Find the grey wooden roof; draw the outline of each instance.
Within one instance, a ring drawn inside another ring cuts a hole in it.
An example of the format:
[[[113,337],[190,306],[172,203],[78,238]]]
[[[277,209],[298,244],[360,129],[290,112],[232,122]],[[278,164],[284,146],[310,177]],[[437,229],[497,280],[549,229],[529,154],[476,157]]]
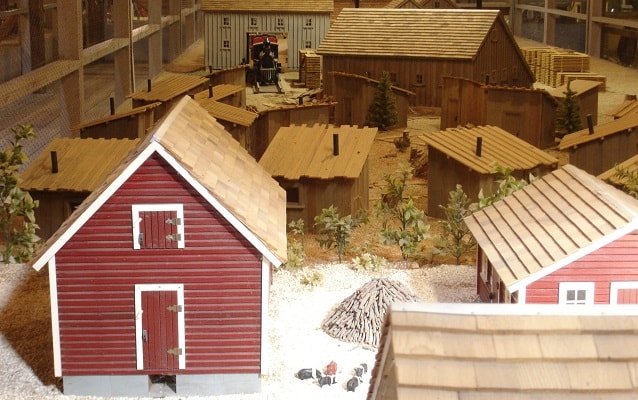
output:
[[[260,165],[274,177],[279,177],[290,180],[297,180],[302,177],[322,179],[343,178],[354,179],[360,176],[377,133],[377,128],[351,126],[345,125],[337,127],[330,125],[316,124],[311,126],[306,125],[285,127],[280,128],[259,161]],[[333,136],[337,132],[339,139],[339,155],[333,155]]]
[[[638,362],[638,311],[635,307],[600,305],[589,307],[546,305],[490,304],[397,303],[392,305],[387,314],[369,388],[368,400],[404,400],[439,399],[462,400],[613,400],[638,398],[638,380],[635,375]]]
[[[548,174],[490,206],[480,210],[465,218],[465,222],[510,292],[516,291],[587,254],[638,228],[638,201],[621,191],[572,165],[568,164]]]
[[[498,10],[434,9],[344,8],[337,17],[326,36],[316,51],[319,55],[348,55],[394,57],[453,59],[473,60],[493,26],[501,17]]]
[[[554,166],[558,164],[558,159],[498,127],[489,125],[470,128],[461,127],[457,128],[450,128],[441,131],[415,136],[416,141],[422,141],[460,163],[465,165],[472,170],[482,174],[493,174],[495,163],[516,170],[531,170],[541,165]],[[477,137],[482,137],[482,147],[481,156],[476,156]]]
[[[41,269],[90,217],[152,153],[157,152],[237,229],[275,265],[285,262],[287,257],[286,218],[286,203],[285,192],[279,185],[233,137],[204,109],[188,96],[183,96],[149,133],[97,188],[93,191],[34,256],[30,264],[36,269]]]
[[[566,150],[572,148],[576,148],[582,144],[598,140],[603,140],[609,136],[619,134],[625,134],[628,130],[635,129],[638,125],[638,113],[631,113],[621,118],[615,119],[606,123],[594,126],[593,132],[591,135],[588,128],[565,135],[561,140],[558,147],[559,150]]]
[[[333,0],[268,0],[264,1],[242,0],[201,0],[201,10],[207,12],[215,11],[228,12],[242,11],[249,12],[260,12],[275,13],[306,12],[310,13],[319,12],[325,12],[329,13],[333,11]]]

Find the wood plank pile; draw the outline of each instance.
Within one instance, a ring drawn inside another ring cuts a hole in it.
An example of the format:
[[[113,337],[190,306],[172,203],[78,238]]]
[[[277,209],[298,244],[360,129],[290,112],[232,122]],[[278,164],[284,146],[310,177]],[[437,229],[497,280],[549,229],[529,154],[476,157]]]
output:
[[[299,75],[299,80],[306,88],[317,88],[321,86],[321,56],[317,55],[314,50],[304,49],[299,51],[300,62]]]
[[[606,91],[606,76],[590,72],[557,72],[557,86],[562,86],[572,81],[577,79],[586,80],[591,80],[601,82],[601,84],[599,87],[599,91]]]
[[[324,331],[333,337],[342,341],[368,345],[374,348],[378,348],[387,309],[394,302],[416,302],[420,299],[401,283],[384,278],[378,278],[368,282],[339,304],[335,310],[324,321],[322,327]]]
[[[590,73],[590,56],[586,54],[574,51],[551,46],[544,46],[542,47],[530,47],[521,49],[538,82],[554,87],[558,87],[565,83],[561,74],[581,74],[583,77],[587,76],[600,81],[602,76]]]

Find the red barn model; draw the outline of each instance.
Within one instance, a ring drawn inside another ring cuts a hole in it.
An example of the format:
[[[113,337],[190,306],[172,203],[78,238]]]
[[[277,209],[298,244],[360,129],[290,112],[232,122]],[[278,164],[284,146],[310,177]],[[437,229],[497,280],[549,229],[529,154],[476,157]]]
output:
[[[635,265],[638,254],[638,200],[569,164],[522,188],[501,200],[466,217],[465,221],[477,241],[477,291],[483,301],[501,303],[580,305],[603,304],[638,304],[638,270]]]
[[[184,97],[115,170],[76,210],[35,256],[30,264],[37,270],[49,265],[55,374],[64,378],[64,394],[112,396],[159,396],[173,391],[178,395],[201,395],[258,392],[265,364],[264,338],[267,332],[268,296],[271,269],[286,260],[286,208],[285,192],[214,119],[192,99]]]

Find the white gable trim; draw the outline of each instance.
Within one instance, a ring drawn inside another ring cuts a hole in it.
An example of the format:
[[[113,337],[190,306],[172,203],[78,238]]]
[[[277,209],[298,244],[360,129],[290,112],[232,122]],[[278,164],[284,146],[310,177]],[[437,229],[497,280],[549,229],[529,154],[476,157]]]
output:
[[[51,311],[52,333],[53,356],[54,366],[54,376],[58,377],[62,377],[61,354],[60,333],[58,305],[58,294],[57,290],[56,267],[55,256],[49,262],[49,269],[50,303]]]
[[[38,271],[51,260],[55,255],[77,232],[95,213],[148,158],[152,153],[156,151],[159,145],[154,142],[148,146],[133,160],[129,164],[119,176],[117,176],[114,180],[73,222],[61,235],[58,239],[49,246],[42,256],[33,262],[32,267]]]
[[[268,259],[273,265],[278,266],[283,263],[275,254],[271,252],[263,242],[225,207],[218,201],[216,197],[211,193],[196,179],[191,175],[189,171],[182,167],[180,163],[168,152],[161,147],[156,150],[165,160],[175,168],[178,173],[228,221],[236,229],[254,246],[259,250],[262,255]]]
[[[510,285],[508,289],[511,293],[526,287],[532,283],[537,281],[547,276],[569,264],[599,249],[623,236],[628,234],[637,229],[637,220],[635,218],[623,227],[618,229],[612,233],[580,249],[555,263],[543,268],[537,272],[532,274],[521,280]]]

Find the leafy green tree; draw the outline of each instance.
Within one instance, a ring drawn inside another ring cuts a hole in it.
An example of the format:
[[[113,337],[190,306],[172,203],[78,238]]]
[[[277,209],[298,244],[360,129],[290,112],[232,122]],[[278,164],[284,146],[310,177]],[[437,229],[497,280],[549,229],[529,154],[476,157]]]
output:
[[[471,250],[475,245],[475,241],[469,229],[465,223],[464,218],[471,215],[470,202],[469,198],[464,192],[461,185],[457,184],[455,190],[449,192],[449,200],[447,205],[438,205],[444,210],[446,218],[440,224],[443,231],[439,241],[435,241],[436,245],[441,247],[444,252],[455,257],[457,266],[460,262],[461,256]]]
[[[0,210],[0,231],[2,235],[1,254],[3,263],[17,263],[27,261],[35,250],[40,239],[35,233],[38,228],[35,219],[34,210],[39,206],[38,201],[33,200],[28,192],[24,192],[18,187],[19,179],[18,170],[28,159],[23,150],[22,141],[35,137],[34,129],[29,125],[19,125],[11,130],[14,136],[11,146],[7,147],[0,155],[0,199],[2,203]]]
[[[325,235],[316,239],[319,243],[321,248],[331,249],[336,247],[340,263],[343,257],[346,252],[354,229],[363,223],[367,222],[367,218],[364,211],[359,211],[355,216],[349,215],[341,217],[336,206],[332,205],[328,208],[322,209],[322,214],[314,217],[315,225],[318,229],[317,233]]]
[[[494,169],[500,177],[495,181],[498,184],[497,191],[485,197],[482,188],[478,195],[478,203],[473,204],[469,207],[472,211],[483,208],[490,205],[527,185],[529,182],[523,179],[518,179],[513,176],[513,169],[496,164],[495,164]],[[531,173],[528,178],[530,183],[537,179]]]
[[[305,233],[304,230],[304,219],[300,219],[295,221],[291,221],[288,225],[290,229],[287,247],[287,261],[285,265],[286,268],[292,270],[297,270],[302,269],[305,261],[304,240]]]
[[[571,90],[569,81],[568,82],[563,102],[558,107],[556,114],[556,136],[560,138],[570,133],[583,129],[580,114],[580,107],[574,91]]]
[[[386,71],[383,71],[381,80],[379,82],[376,93],[371,104],[369,105],[366,120],[366,125],[373,127],[377,127],[381,130],[386,130],[398,123],[398,114],[396,106],[396,100],[391,88],[391,83],[389,75]]]

